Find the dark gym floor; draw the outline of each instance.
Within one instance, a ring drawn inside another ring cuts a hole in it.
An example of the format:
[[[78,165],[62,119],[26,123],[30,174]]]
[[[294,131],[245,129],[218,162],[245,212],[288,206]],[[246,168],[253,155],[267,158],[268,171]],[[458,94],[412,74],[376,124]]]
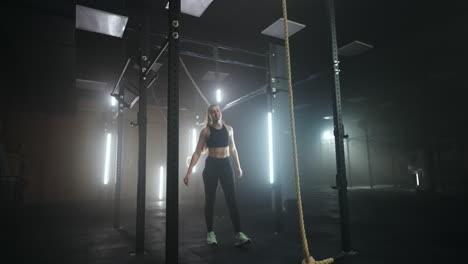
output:
[[[8,244],[6,253],[13,255],[13,263],[164,263],[165,219],[164,203],[153,201],[147,201],[145,244],[146,254],[133,256],[129,253],[135,248],[135,202],[125,202],[122,207],[122,231],[112,230],[112,202],[89,202],[40,206],[26,206],[13,212],[8,212],[1,217],[6,220],[2,226],[6,233],[15,237],[3,236]],[[462,259],[461,253],[467,248],[468,222],[465,196],[427,193],[386,187],[371,189],[349,189],[352,247],[360,252],[356,255],[338,260],[337,263],[446,263]],[[201,205],[194,204],[180,205],[179,252],[179,263],[201,264],[206,263],[282,263],[298,263],[303,259],[296,212],[287,212],[284,218],[285,230],[278,235],[274,234],[274,219],[267,193],[258,193],[257,199],[243,198],[240,202],[244,230],[253,240],[253,244],[240,248],[235,247],[231,223],[224,207],[218,206],[216,210],[215,225],[219,246],[205,246],[205,228]],[[334,189],[323,187],[303,191],[306,227],[311,253],[317,260],[337,255],[341,251],[337,194]]]

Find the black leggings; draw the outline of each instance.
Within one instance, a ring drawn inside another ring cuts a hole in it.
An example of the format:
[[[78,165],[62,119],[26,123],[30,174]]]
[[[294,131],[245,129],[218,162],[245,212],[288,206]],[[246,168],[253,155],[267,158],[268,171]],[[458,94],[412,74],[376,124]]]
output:
[[[224,192],[226,201],[234,228],[236,233],[241,231],[239,214],[235,194],[235,180],[230,158],[218,158],[208,157],[206,160],[206,164],[203,173],[203,177],[205,189],[205,215],[207,228],[208,232],[213,231],[213,215],[216,191],[219,180]]]

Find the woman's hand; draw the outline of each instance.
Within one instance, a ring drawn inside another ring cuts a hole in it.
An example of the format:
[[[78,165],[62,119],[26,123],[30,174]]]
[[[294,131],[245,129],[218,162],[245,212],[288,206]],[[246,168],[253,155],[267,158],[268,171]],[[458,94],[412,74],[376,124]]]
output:
[[[188,186],[190,176],[189,172],[183,179],[184,184],[187,186]]]
[[[236,176],[239,180],[242,176],[243,174],[243,172],[241,168],[236,168],[235,171]]]

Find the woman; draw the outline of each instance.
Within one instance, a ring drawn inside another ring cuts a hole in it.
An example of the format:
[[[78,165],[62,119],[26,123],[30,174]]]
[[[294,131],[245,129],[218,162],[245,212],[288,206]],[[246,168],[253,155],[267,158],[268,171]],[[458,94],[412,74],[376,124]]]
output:
[[[216,194],[216,190],[219,180],[224,191],[226,202],[228,206],[231,218],[235,231],[236,247],[251,242],[251,239],[241,232],[240,220],[235,195],[235,182],[233,169],[230,158],[231,155],[234,162],[235,174],[239,179],[242,175],[242,170],[240,166],[237,150],[235,144],[232,127],[224,124],[222,120],[222,114],[218,105],[211,105],[207,111],[207,118],[206,127],[201,131],[198,143],[195,151],[192,156],[191,161],[184,180],[185,185],[188,185],[192,170],[199,158],[206,148],[208,149],[208,155],[203,173],[203,178],[205,190],[205,216],[207,228],[207,243],[212,246],[217,244],[216,236],[213,230],[213,217],[214,205]]]

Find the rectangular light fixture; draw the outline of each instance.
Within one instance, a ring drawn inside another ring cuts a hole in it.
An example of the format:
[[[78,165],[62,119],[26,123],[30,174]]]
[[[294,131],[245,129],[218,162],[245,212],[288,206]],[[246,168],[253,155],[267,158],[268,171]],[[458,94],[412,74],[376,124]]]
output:
[[[104,169],[104,178],[103,180],[105,185],[107,185],[109,181],[110,162],[110,158],[111,144],[112,137],[111,133],[107,133],[106,140],[105,158]]]
[[[222,81],[229,76],[229,73],[221,72],[207,71],[202,78],[202,80],[209,81],[216,81],[220,82]]]
[[[87,90],[95,92],[105,92],[108,87],[108,83],[104,82],[96,81],[92,80],[82,79],[77,78],[75,82],[76,88],[79,89]]]
[[[195,152],[197,144],[197,131],[194,127],[194,129],[192,129],[191,138],[192,146],[191,153]],[[196,172],[196,166],[194,166],[192,170],[192,172]]]
[[[268,27],[261,32],[262,34],[282,39],[284,39],[284,20],[285,19],[281,18]],[[302,29],[305,28],[305,25],[289,20],[288,21],[288,37],[290,37]]]
[[[268,154],[269,162],[269,180],[270,184],[273,184],[274,182],[274,174],[273,155],[273,141],[272,122],[272,114],[270,111],[268,114],[268,146],[269,156]]]
[[[182,13],[198,17],[200,17],[208,7],[211,3],[214,0],[181,0],[181,11]],[[166,9],[169,9],[169,2],[167,2],[166,7]]]
[[[128,21],[128,17],[116,14],[111,13],[104,11],[83,6],[79,5],[76,5],[76,28],[87,31],[94,32],[111,36],[122,38],[124,32]]]
[[[158,199],[161,200],[163,199],[163,193],[164,187],[163,189],[164,181],[164,167],[162,166],[160,166],[159,171],[159,178]]]
[[[339,48],[338,51],[339,55],[346,57],[351,57],[359,55],[373,48],[373,46],[359,41],[354,41],[344,46]]]

